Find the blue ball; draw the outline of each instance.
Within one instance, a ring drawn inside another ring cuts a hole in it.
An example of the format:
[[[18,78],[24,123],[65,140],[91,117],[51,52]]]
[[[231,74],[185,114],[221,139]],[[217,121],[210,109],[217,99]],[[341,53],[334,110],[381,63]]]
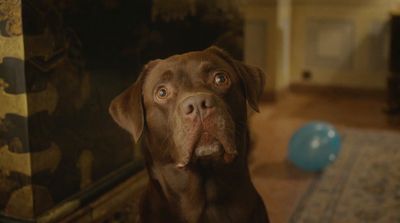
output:
[[[341,144],[341,139],[336,129],[330,124],[322,122],[311,122],[300,128],[292,137],[289,143],[288,159],[294,163],[298,167],[304,170],[313,172],[322,170],[323,169],[335,160],[340,150]]]

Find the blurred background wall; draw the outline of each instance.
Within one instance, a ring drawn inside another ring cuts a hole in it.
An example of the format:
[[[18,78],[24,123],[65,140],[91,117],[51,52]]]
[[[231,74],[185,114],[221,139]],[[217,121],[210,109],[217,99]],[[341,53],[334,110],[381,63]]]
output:
[[[385,89],[388,72],[389,38],[389,12],[400,1],[396,0],[302,0],[269,1],[269,0],[248,1],[242,8],[245,19],[245,60],[265,68],[270,77],[267,89],[270,95],[274,95],[293,84],[348,87],[352,88],[381,90]]]

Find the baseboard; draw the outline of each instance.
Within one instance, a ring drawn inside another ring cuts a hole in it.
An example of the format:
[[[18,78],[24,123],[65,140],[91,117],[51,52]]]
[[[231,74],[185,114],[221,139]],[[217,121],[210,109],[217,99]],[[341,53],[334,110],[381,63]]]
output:
[[[357,97],[367,97],[382,98],[386,98],[387,93],[385,89],[373,89],[353,87],[334,86],[330,85],[324,86],[319,85],[301,84],[297,83],[295,84],[291,84],[289,88],[291,92],[298,93],[310,93],[330,95],[335,94],[335,95],[339,95]]]
[[[281,99],[287,94],[288,90],[289,89],[282,89],[284,90],[276,91],[268,91],[264,93],[263,94],[260,99],[261,104],[262,103],[267,102],[275,102]]]

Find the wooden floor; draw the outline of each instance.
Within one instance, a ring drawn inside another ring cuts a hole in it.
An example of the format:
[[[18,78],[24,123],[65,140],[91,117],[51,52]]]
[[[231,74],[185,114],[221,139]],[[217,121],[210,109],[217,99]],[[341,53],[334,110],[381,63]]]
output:
[[[368,96],[334,93],[305,93],[298,92],[294,93],[287,93],[275,103],[265,103],[261,105],[261,113],[253,115],[250,123],[252,131],[252,137],[255,142],[255,146],[250,156],[250,166],[253,182],[266,203],[270,218],[273,223],[283,223],[288,221],[297,201],[309,185],[310,181],[317,175],[303,172],[294,167],[286,160],[287,146],[290,138],[297,128],[309,121],[316,120],[329,122],[339,128],[346,127],[384,129],[391,129],[395,131],[400,131],[400,124],[394,125],[389,123],[388,119],[383,111],[385,108],[385,101],[384,97],[374,96]]]

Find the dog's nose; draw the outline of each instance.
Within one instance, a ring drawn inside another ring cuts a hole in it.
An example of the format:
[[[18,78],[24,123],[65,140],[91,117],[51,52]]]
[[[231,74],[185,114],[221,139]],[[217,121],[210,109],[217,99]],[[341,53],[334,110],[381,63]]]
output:
[[[185,99],[181,104],[181,109],[183,113],[183,115],[189,118],[193,119],[199,115],[204,118],[205,117],[209,115],[211,111],[215,106],[215,102],[211,95],[203,94],[199,94],[201,95],[197,95],[191,96]]]

